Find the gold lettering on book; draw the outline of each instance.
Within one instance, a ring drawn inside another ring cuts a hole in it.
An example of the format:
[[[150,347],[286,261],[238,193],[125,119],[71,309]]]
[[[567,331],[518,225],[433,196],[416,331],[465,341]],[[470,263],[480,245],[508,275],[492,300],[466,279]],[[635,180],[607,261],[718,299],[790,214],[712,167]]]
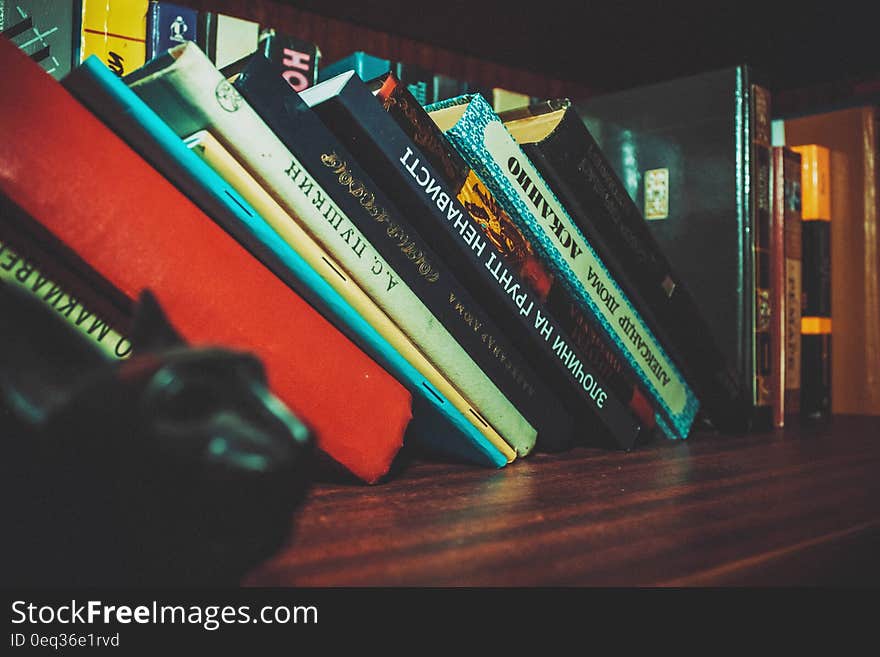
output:
[[[321,163],[337,175],[337,181],[340,186],[346,189],[349,194],[356,198],[367,213],[371,217],[378,223],[386,225],[386,234],[388,238],[394,241],[400,250],[414,265],[420,276],[432,284],[439,280],[439,272],[436,268],[425,256],[424,252],[412,238],[408,232],[392,219],[387,209],[377,204],[375,193],[367,189],[365,183],[353,175],[348,164],[336,153],[332,151],[321,155]]]

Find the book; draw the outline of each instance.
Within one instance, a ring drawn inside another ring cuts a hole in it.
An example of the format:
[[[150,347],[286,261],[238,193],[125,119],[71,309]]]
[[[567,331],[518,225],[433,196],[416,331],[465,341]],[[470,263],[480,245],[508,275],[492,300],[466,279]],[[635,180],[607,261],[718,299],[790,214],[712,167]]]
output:
[[[6,164],[0,177],[0,191],[20,207],[29,220],[21,227],[42,243],[51,245],[88,281],[100,277],[120,292],[115,305],[125,312],[143,289],[149,287],[185,340],[193,344],[217,344],[254,353],[265,363],[271,389],[317,433],[319,446],[333,460],[364,481],[375,482],[385,474],[400,447],[411,416],[411,394],[241,246],[17,48],[6,40],[0,40],[0,56],[5,64],[0,95],[18,100],[0,105],[1,120],[15,136],[0,143],[0,159]]]
[[[147,105],[92,57],[62,81],[65,87],[219,224],[223,226],[267,266],[404,385],[416,397],[425,397],[419,411],[442,429],[446,436],[442,443],[428,445],[432,450],[486,465],[501,466],[509,461],[485,436],[504,442],[487,429],[479,432],[468,419],[469,408],[452,387],[425,363],[423,358],[343,271],[266,193],[209,133],[201,133],[186,145]],[[423,435],[410,433],[417,441]]]
[[[820,266],[825,259],[821,252],[822,231],[828,230],[830,242],[830,298],[831,322],[818,313],[810,293],[817,290],[805,279],[804,331],[819,336],[830,334],[831,400],[809,396],[806,389],[802,389],[802,402],[811,405],[814,414],[826,415],[828,405],[832,414],[880,414],[880,384],[876,364],[880,358],[880,247],[876,238],[880,230],[878,175],[878,106],[868,105],[800,117],[791,117],[784,120],[785,143],[793,148],[814,143],[830,150],[828,204],[830,208],[830,221],[809,221],[816,215],[808,215],[805,202],[804,242],[805,276],[814,275],[813,267],[807,264],[808,257]],[[803,351],[818,349],[828,338],[804,336]],[[813,354],[813,363],[825,357],[821,354]]]
[[[258,39],[258,49],[267,59],[280,68],[283,77],[295,91],[301,91],[316,83],[320,62],[321,53],[317,44],[300,39],[290,35],[279,32],[273,28],[262,27]]]
[[[535,443],[536,431],[432,316],[423,312],[424,305],[398,277],[341,208],[242,97],[194,44],[184,44],[152,62],[125,80],[131,88],[182,138],[204,129],[210,130],[290,214],[297,217],[324,246],[332,243],[334,256],[390,316],[410,322],[406,333],[413,339],[418,336],[420,349],[433,345],[427,357],[455,385],[487,422],[521,455],[527,453]]]
[[[73,0],[60,3],[54,0],[0,0],[0,35],[10,40],[18,46],[48,73],[57,79],[66,75],[74,64],[78,62],[77,55],[80,37],[80,20],[79,3]]]
[[[801,412],[807,418],[827,418],[831,412],[832,388],[832,326],[831,208],[830,149],[816,144],[808,144],[791,148],[802,156],[802,279],[803,302],[801,322],[802,358],[802,377]]]
[[[466,95],[427,107],[429,114],[528,238],[541,259],[569,293],[579,302],[581,311],[596,320],[617,354],[631,365],[641,380],[653,406],[663,411],[657,423],[668,438],[684,438],[688,435],[699,405],[695,394],[673,361],[577,226],[486,101],[479,95]]]
[[[793,150],[777,145],[773,150],[773,212],[770,238],[772,307],[771,348],[774,375],[771,379],[773,399],[773,426],[783,428],[787,416],[799,414],[800,395],[802,251],[801,238],[801,156]]]
[[[198,41],[198,11],[185,6],[160,0],[150,0],[147,24],[146,60],[151,60],[166,50],[187,40],[192,41]]]
[[[255,51],[258,47],[258,41],[260,28],[259,23],[215,12],[199,12],[198,45],[214,64],[219,69],[235,63]]]
[[[373,295],[386,311],[442,370],[452,372],[460,370],[467,359],[473,361],[472,371],[498,389],[544,438],[545,446],[568,440],[572,429],[570,416],[525,360],[516,345],[508,339],[493,320],[474,300],[451,268],[447,267],[391,199],[296,93],[286,89],[279,80],[278,69],[265,59],[255,56],[234,83],[245,99],[296,158],[308,169],[316,182],[330,195],[347,218],[359,229],[374,251],[366,256],[368,262],[380,256],[391,267],[400,283],[410,288],[415,297],[423,302],[418,312],[430,318],[427,325],[413,319],[416,309],[403,309],[400,300],[393,301],[380,288]],[[463,374],[455,380],[465,380],[463,391],[475,374]],[[369,286],[376,273],[371,269],[363,286]],[[437,341],[441,332],[446,334],[442,343]],[[453,349],[461,355],[450,358]]]
[[[642,425],[642,432],[652,431],[656,424],[654,411],[641,390],[635,373],[611,351],[594,322],[584,317],[538,259],[531,244],[475,174],[408,90],[390,74],[371,81],[369,85],[385,110],[410,139],[418,145],[423,156],[433,165],[489,241],[497,248],[505,265],[516,273],[535,295],[541,304],[541,312],[560,328],[572,347],[572,354],[593,368],[593,374],[603,380],[602,387],[624,402]],[[531,356],[542,375],[555,389],[558,396],[575,408],[583,406],[586,400],[579,397],[578,386],[571,390],[572,379],[551,365],[552,360],[542,356],[540,350]],[[525,333],[518,342],[529,345],[529,334]],[[549,307],[555,304],[559,310],[558,316]]]
[[[693,387],[703,408],[718,429],[737,428],[746,409],[747,396],[737,386],[732,364],[727,362],[691,292],[672,267],[645,220],[569,99],[554,99],[499,114],[505,126],[543,177],[624,291],[634,301],[649,324],[669,350]],[[652,217],[664,211],[664,199],[658,198]]]
[[[416,65],[387,59],[370,54],[363,51],[356,51],[322,68],[319,74],[319,81],[325,81],[349,70],[353,70],[361,80],[365,82],[384,74],[390,72],[407,87],[420,104],[425,105],[438,99],[435,95],[439,85],[448,85],[452,78],[437,78],[433,72]]]
[[[609,392],[592,368],[577,358],[566,340],[555,333],[551,320],[543,315],[538,300],[516,273],[503,266],[499,248],[482,236],[482,229],[460,202],[442,176],[421,153],[420,149],[385,111],[366,85],[352,70],[304,91],[301,96],[374,179],[383,182],[385,192],[428,238],[449,267],[467,277],[471,293],[490,315],[498,319],[513,342],[524,347],[529,342],[542,347],[542,363],[530,358],[531,365],[540,372],[542,367],[562,369],[581,387],[580,411],[591,420],[576,424],[584,436],[596,438],[609,426],[613,426],[612,435],[627,447],[632,447],[641,427]],[[601,414],[606,424],[596,423],[597,414]]]
[[[430,436],[443,436],[441,442],[426,445],[430,450],[485,465],[502,466],[515,458],[515,453],[491,426],[479,420],[479,414],[442,374],[427,359],[401,330],[347,274],[344,270],[253,178],[209,132],[201,131],[186,140],[187,146],[218,173],[303,259],[312,270],[320,275],[345,301],[358,316],[336,312],[335,324],[346,333],[353,333],[353,339],[380,362],[412,392],[414,399],[424,399],[424,409],[413,414],[429,416],[423,424],[435,424],[438,430],[430,432]],[[378,340],[361,338],[359,334],[368,332],[365,322],[388,343],[388,347],[370,348]],[[328,292],[313,284],[312,298],[321,300],[312,304],[320,309],[327,305]],[[382,355],[390,348],[397,352],[411,367],[401,364],[395,355]],[[410,429],[409,434],[416,440],[424,440],[422,433]],[[334,318],[332,303],[325,314]]]
[[[735,66],[720,70],[577,100],[575,108],[637,208],[647,221],[648,228],[706,321],[711,337],[721,350],[730,375],[718,367],[719,385],[729,389],[731,400],[742,399],[738,412],[727,414],[734,430],[771,427],[770,396],[766,383],[769,372],[769,260],[765,248],[770,219],[770,97],[749,66]]]
[[[94,298],[95,292],[71,271],[53,258],[48,252],[22,232],[14,229],[15,221],[22,211],[5,196],[0,201],[0,280],[5,285],[19,288],[46,308],[50,308],[108,358],[120,360],[128,358],[132,353],[132,343],[128,336],[126,322],[111,311],[112,321],[106,313],[107,305]]]
[[[122,76],[142,65],[146,60],[146,40],[148,0],[81,0],[82,11],[81,20],[81,43],[79,51],[81,61],[94,54],[116,74]]]

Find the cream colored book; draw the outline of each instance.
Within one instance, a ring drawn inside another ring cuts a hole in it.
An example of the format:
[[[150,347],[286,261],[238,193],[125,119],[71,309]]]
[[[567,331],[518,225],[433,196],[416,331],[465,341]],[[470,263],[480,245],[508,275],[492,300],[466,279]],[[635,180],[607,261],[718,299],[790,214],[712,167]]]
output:
[[[209,131],[200,131],[184,140],[186,144],[248,202],[265,221],[353,308],[426,379],[494,446],[511,462],[517,454],[490,425],[480,419],[480,414],[430,362],[405,334],[347,274],[343,267],[306,232],[270,195]]]
[[[209,130],[251,174],[258,184],[319,243],[406,334],[419,349],[520,456],[527,454],[535,444],[537,432],[412,291],[401,283],[396,273],[327,194],[195,44],[190,41],[170,50],[124,80],[182,139],[201,130]]]

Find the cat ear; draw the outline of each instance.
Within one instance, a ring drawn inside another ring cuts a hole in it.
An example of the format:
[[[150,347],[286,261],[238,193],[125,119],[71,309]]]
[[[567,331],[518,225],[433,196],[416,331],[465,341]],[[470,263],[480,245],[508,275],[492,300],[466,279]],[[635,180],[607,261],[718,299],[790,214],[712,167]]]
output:
[[[131,344],[135,353],[142,353],[161,350],[186,344],[182,337],[177,333],[168,320],[154,295],[148,290],[143,290],[140,295],[134,313],[134,317],[130,334]]]

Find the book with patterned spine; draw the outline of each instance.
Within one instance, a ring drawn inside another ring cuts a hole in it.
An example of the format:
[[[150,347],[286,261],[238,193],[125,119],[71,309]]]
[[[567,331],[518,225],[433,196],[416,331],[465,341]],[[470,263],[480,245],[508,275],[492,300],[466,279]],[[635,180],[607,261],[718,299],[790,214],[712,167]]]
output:
[[[663,411],[657,422],[669,438],[685,438],[689,433],[699,405],[695,394],[675,363],[647,325],[552,191],[512,137],[490,105],[479,95],[466,95],[427,107],[431,116],[531,241],[543,261],[582,305],[582,310],[596,319],[618,354],[629,362],[640,376],[654,405]]]

